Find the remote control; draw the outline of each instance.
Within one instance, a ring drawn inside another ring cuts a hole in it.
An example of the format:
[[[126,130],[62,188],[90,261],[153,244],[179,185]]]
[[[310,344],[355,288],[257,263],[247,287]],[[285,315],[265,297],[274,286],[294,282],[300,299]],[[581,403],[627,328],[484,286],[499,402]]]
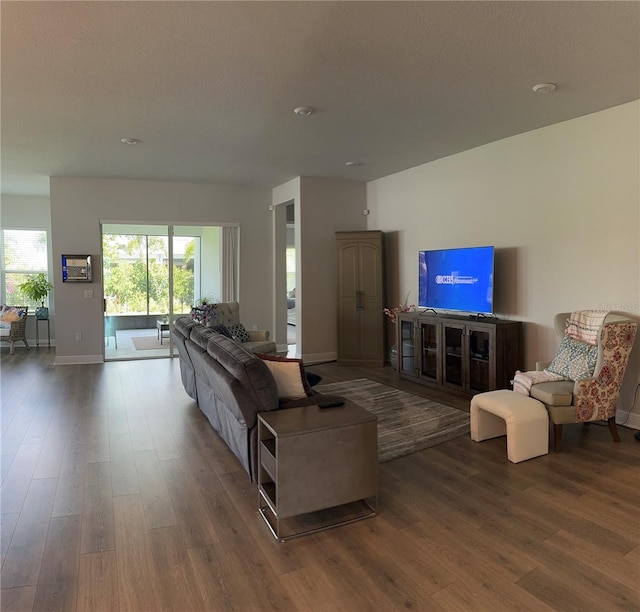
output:
[[[323,409],[325,408],[338,407],[343,406],[345,402],[341,400],[336,400],[334,401],[320,402],[317,404],[319,408]]]

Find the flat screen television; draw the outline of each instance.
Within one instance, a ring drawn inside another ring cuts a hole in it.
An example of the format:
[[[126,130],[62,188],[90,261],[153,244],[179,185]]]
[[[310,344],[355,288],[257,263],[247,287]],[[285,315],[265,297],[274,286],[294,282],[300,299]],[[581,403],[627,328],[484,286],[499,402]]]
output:
[[[479,314],[493,314],[494,246],[419,251],[419,277],[418,306],[424,308],[461,311]]]

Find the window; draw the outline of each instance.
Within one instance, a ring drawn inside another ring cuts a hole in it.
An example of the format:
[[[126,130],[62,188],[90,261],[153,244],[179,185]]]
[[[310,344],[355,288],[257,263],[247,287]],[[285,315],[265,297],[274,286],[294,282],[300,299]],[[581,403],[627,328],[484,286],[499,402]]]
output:
[[[103,232],[103,267],[106,314],[167,314],[169,310],[169,280],[168,239],[166,235],[133,234],[118,234]],[[174,236],[173,296],[174,294],[173,313],[188,313],[194,303],[194,260],[200,256],[200,237]]]
[[[31,302],[19,291],[18,286],[25,281],[30,274],[43,272],[48,275],[47,238],[47,232],[43,230],[2,229],[0,244],[2,272],[2,282],[0,287],[2,302],[11,305],[27,305],[31,308],[40,307],[39,303]]]

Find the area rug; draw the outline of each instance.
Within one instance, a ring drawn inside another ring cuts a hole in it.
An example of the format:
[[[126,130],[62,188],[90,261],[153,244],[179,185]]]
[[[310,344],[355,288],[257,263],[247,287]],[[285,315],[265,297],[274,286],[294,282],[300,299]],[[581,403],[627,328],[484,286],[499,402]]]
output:
[[[132,337],[131,340],[137,350],[164,349],[168,349],[169,345],[169,339],[165,337],[161,346],[160,341],[156,336],[146,336],[144,337]]]
[[[337,383],[324,384],[313,387],[320,393],[343,396],[378,416],[378,452],[379,462],[383,462],[428,448],[463,435],[470,433],[470,418],[468,413],[438,403],[367,379],[359,379]]]

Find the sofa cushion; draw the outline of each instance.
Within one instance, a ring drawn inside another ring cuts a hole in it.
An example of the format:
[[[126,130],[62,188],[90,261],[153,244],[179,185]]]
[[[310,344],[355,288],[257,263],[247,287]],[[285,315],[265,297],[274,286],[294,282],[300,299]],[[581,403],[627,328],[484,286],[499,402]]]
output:
[[[211,336],[217,333],[209,328],[199,325],[197,325],[191,329],[190,337],[191,341],[197,345],[202,349],[206,351],[207,349],[208,343]]]
[[[548,371],[568,378],[573,381],[591,377],[593,374],[598,355],[598,346],[589,344],[575,339],[569,336],[565,336],[562,340],[556,355],[547,369]]]
[[[190,341],[190,330],[198,324],[187,317],[180,317],[174,322],[173,334],[174,342],[180,358],[180,367],[182,383],[188,395],[193,399],[197,401],[197,391],[192,361],[186,345],[188,342],[193,345]]]
[[[234,378],[240,382],[255,404],[258,412],[276,409],[278,405],[278,392],[275,380],[262,360],[236,342],[219,334],[214,334],[207,346],[207,353],[215,360]]]
[[[229,338],[232,338],[232,335],[230,331],[227,327],[226,325],[219,323],[210,327],[211,330]]]
[[[305,374],[302,360],[263,354],[256,355],[261,358],[270,370],[276,382],[280,402],[311,396],[313,393],[307,382]]]
[[[545,382],[532,385],[530,392],[530,396],[550,406],[569,406],[572,404],[574,383],[573,381],[553,381],[551,382]]]
[[[223,410],[231,412],[240,427],[253,427],[257,420],[257,415],[254,398],[251,391],[244,386],[227,371],[207,352],[196,352],[191,355],[195,376],[198,405],[216,431],[220,432],[218,411]]]
[[[190,332],[192,328],[198,325],[198,323],[186,316],[184,316],[176,319],[174,323],[174,327],[179,330],[182,335],[188,338],[190,336]]]

